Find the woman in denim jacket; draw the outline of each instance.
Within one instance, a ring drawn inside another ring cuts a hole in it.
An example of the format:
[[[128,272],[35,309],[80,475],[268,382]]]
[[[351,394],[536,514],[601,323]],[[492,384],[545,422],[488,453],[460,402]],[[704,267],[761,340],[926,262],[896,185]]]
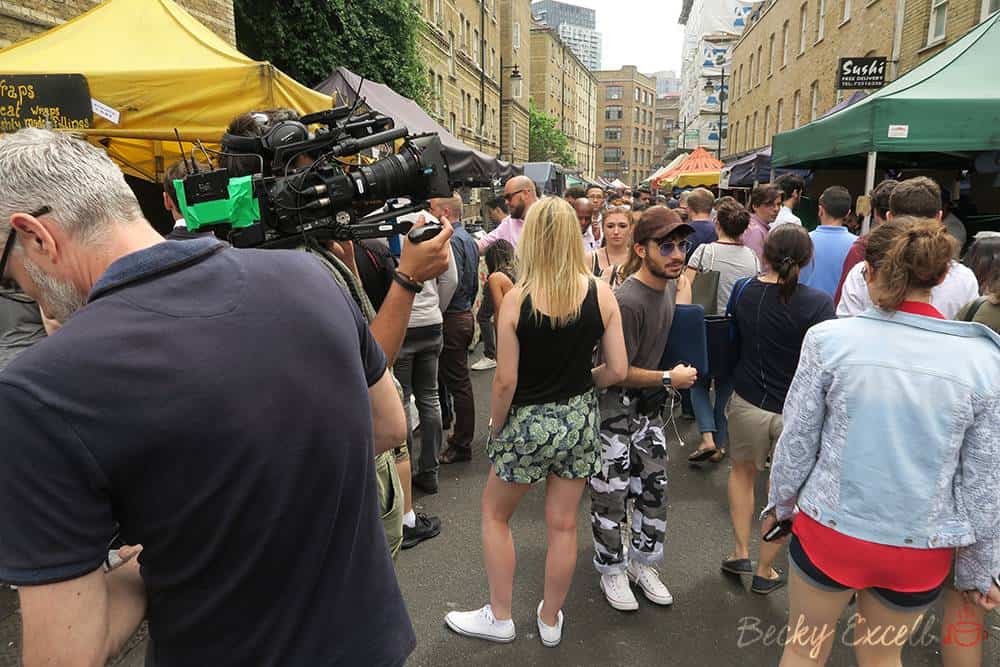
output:
[[[858,595],[855,647],[859,664],[899,664],[901,647],[927,607],[938,597],[954,560],[956,587],[981,606],[990,608],[1000,601],[1000,588],[994,578],[1000,573],[1000,337],[982,325],[945,320],[930,304],[930,290],[946,276],[955,242],[937,220],[900,217],[873,230],[866,252],[866,275],[873,302],[878,306],[855,318],[826,322],[811,328],[804,341],[799,366],[785,402],[783,432],[774,453],[769,500],[761,530],[792,519],[789,627],[800,630],[790,634],[781,665],[824,664],[836,633],[836,622],[856,590]],[[870,635],[874,627],[893,628],[891,633]]]

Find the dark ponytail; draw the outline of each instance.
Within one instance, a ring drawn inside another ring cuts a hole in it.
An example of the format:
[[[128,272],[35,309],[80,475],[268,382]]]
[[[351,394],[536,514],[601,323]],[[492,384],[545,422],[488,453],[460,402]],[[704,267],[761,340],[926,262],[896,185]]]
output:
[[[779,293],[782,300],[787,304],[797,289],[801,268],[812,260],[813,246],[811,239],[803,227],[796,225],[780,225],[769,233],[764,246],[764,258],[767,263],[778,275]]]
[[[915,289],[929,290],[938,285],[948,273],[951,261],[956,251],[956,242],[941,222],[933,218],[920,218],[909,216],[896,216],[876,228],[870,235],[864,258],[874,272],[873,278],[874,288],[870,290],[873,302],[881,308],[892,311],[897,310],[909,291]]]

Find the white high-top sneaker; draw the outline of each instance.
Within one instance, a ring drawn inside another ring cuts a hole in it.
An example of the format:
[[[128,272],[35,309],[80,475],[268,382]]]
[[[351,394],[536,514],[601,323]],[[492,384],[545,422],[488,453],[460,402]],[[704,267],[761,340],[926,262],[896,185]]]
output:
[[[673,596],[660,578],[658,571],[651,566],[634,562],[630,562],[627,568],[628,579],[636,583],[643,591],[648,600],[656,604],[665,606],[673,603]]]
[[[601,576],[600,585],[608,602],[614,609],[622,611],[633,611],[638,609],[638,603],[630,587],[628,577],[623,571],[615,574],[604,574]]]
[[[536,613],[538,630],[540,638],[543,644],[548,647],[556,647],[561,641],[561,637],[564,620],[564,615],[561,609],[557,615],[557,624],[554,626],[549,626],[544,623],[540,617],[541,610],[544,602],[544,599],[539,605]]]
[[[512,619],[502,620],[497,620],[493,614],[490,604],[488,604],[478,610],[463,612],[453,611],[448,613],[445,618],[446,625],[458,634],[506,644],[516,638],[515,626]]]

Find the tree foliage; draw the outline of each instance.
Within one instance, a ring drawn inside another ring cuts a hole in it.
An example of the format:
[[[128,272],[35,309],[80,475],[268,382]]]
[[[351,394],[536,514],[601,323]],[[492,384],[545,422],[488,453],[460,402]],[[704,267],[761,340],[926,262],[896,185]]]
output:
[[[549,161],[558,163],[566,167],[575,166],[575,160],[568,146],[568,138],[557,126],[557,119],[545,113],[539,109],[531,102],[529,112],[529,162]]]
[[[343,66],[368,79],[388,85],[396,91],[423,104],[429,96],[429,87],[417,47],[422,20],[418,6],[411,0],[286,0],[280,3],[269,0],[234,0],[238,48],[253,58],[268,61],[303,84],[313,86],[326,79],[336,67]]]

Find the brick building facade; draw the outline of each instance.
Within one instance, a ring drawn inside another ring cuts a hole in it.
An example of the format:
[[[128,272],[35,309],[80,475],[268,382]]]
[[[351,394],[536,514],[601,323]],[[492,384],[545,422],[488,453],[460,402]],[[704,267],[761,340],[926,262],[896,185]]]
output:
[[[956,40],[998,8],[1000,0],[849,0],[769,0],[746,28],[733,48],[730,81],[728,156],[737,155],[770,145],[773,134],[799,127],[824,114],[855,91],[835,89],[838,61],[842,57],[884,56],[887,60],[886,83],[899,77]]]
[[[598,87],[597,80],[589,69],[575,54],[571,47],[563,42],[555,30],[542,24],[534,24],[531,29],[531,68],[530,89],[531,99],[537,108],[557,119],[560,128],[568,138],[568,149],[574,158],[576,167],[585,176],[594,176],[597,139]]]
[[[654,135],[653,164],[663,164],[665,154],[679,146],[681,127],[679,119],[679,112],[680,92],[673,92],[656,98],[654,114]]]
[[[29,2],[17,2],[6,0],[0,2],[0,47],[6,46],[58,25],[98,5],[100,0],[33,0]],[[235,45],[235,32],[233,0],[177,0],[179,4],[200,21],[228,42]]]
[[[615,71],[601,71],[595,72],[598,83],[598,134],[597,175],[609,180],[619,179],[627,183],[638,183],[650,175],[654,161],[654,133],[656,81],[640,72],[633,66],[627,66]]]
[[[501,25],[500,59],[502,95],[500,111],[500,145],[499,154],[502,159],[520,164],[529,160],[529,109],[531,70],[530,48],[531,0],[499,0]],[[512,78],[515,74],[515,66],[518,77]]]
[[[432,90],[431,115],[465,143],[488,154],[495,155],[499,152],[500,130],[500,21],[498,0],[424,0],[419,4],[424,19],[418,45]]]

